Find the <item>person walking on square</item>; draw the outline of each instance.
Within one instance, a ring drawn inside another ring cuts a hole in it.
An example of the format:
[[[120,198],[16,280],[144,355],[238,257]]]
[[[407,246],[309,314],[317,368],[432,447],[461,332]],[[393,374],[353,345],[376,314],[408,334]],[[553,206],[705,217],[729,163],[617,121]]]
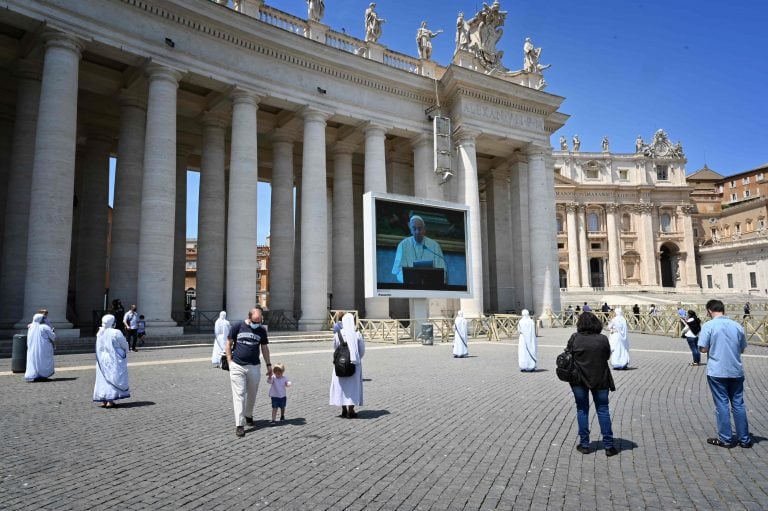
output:
[[[115,318],[111,313],[102,317],[102,323],[96,338],[96,376],[92,401],[100,403],[102,408],[112,408],[116,406],[114,401],[130,397],[127,360],[128,343],[122,333],[114,327]]]
[[[280,421],[285,421],[285,410],[287,402],[287,390],[292,384],[285,375],[285,366],[281,363],[276,363],[273,368],[273,374],[266,379],[270,385],[269,395],[272,403],[272,412],[271,425],[276,424],[276,417],[278,409],[280,410]]]
[[[616,391],[609,365],[611,352],[609,340],[602,332],[602,322],[591,312],[583,312],[577,323],[577,332],[572,335],[568,341],[566,350],[571,350],[578,375],[577,383],[570,383],[576,405],[579,442],[576,449],[583,454],[590,453],[589,408],[589,395],[591,392],[603,440],[603,446],[608,457],[618,454],[618,450],[614,447],[612,427],[609,409],[609,391]]]
[[[682,332],[682,334],[685,338],[692,353],[693,360],[690,366],[699,366],[701,359],[701,353],[698,347],[698,334],[700,333],[702,324],[695,311],[689,310],[685,319],[681,319],[684,326]]]
[[[262,324],[262,309],[258,306],[250,310],[246,320],[237,323],[230,328],[227,338],[226,353],[228,361],[236,427],[236,436],[241,437],[245,436],[244,425],[254,425],[253,412],[260,379],[260,350],[267,368],[267,376],[272,376],[272,368],[267,332]]]
[[[346,377],[337,376],[335,370],[332,370],[329,405],[334,406],[342,406],[341,417],[346,418],[356,418],[355,406],[363,406],[363,370],[362,361],[365,351],[365,345],[362,335],[356,331],[354,316],[348,312],[342,319],[342,330],[334,336],[334,351],[344,340],[349,348],[350,360],[355,366],[355,371],[353,375]]]
[[[708,444],[724,447],[731,447],[734,442],[743,448],[751,448],[753,444],[748,425],[747,412],[744,400],[744,372],[741,356],[747,346],[746,336],[741,325],[726,316],[723,301],[712,299],[706,303],[707,314],[713,319],[703,325],[699,334],[698,345],[701,352],[708,354],[707,371],[707,380],[714,402],[718,436],[706,439]],[[736,432],[736,436],[732,436],[731,419],[731,409]]]
[[[535,323],[530,317],[529,310],[525,309],[522,312],[522,317],[518,324],[519,339],[518,340],[518,355],[519,367],[522,372],[535,372],[537,361],[537,343],[535,327]]]
[[[743,308],[743,312],[744,312],[743,318],[744,320],[750,317],[751,317],[751,307],[749,302],[746,302]]]
[[[116,323],[116,326],[122,333],[125,327],[122,321],[124,317],[125,311],[124,307],[120,299],[116,299],[112,301],[112,308],[110,312],[116,319],[121,319],[120,321]]]
[[[454,331],[453,354],[453,358],[468,358],[468,345],[467,326],[467,322],[462,311],[458,311],[454,323]]]
[[[628,330],[627,322],[623,315],[622,308],[616,308],[614,318],[612,318],[608,326],[610,333],[609,339],[611,350],[610,364],[613,369],[621,370],[629,368],[629,353]]]
[[[136,310],[136,304],[129,306],[129,311],[124,314],[123,323],[126,332],[125,336],[131,351],[137,352],[138,328],[139,316]]]
[[[26,369],[24,377],[26,381],[30,382],[38,380],[45,380],[51,377],[55,371],[54,364],[55,334],[52,328],[44,323],[44,314],[37,313],[33,316],[33,320],[28,327],[27,338],[27,346]]]
[[[226,355],[226,346],[228,334],[231,327],[230,322],[226,320],[226,311],[221,311],[218,318],[215,323],[214,328],[214,333],[215,337],[214,342],[211,361],[213,366],[217,368],[221,366],[221,357]]]

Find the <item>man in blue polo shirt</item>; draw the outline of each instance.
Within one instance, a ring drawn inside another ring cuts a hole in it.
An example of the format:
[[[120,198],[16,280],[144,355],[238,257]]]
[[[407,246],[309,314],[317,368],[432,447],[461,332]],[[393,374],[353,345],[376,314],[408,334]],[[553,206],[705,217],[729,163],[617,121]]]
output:
[[[271,376],[272,368],[268,343],[267,331],[262,324],[262,310],[259,306],[250,310],[248,318],[232,326],[229,332],[226,348],[226,355],[228,360],[236,426],[236,437],[244,437],[244,425],[253,425],[253,411],[260,380],[260,363],[259,350],[263,356],[267,369],[267,376]]]
[[[741,355],[747,346],[745,334],[741,325],[725,316],[725,305],[719,300],[709,300],[706,305],[707,313],[712,319],[703,325],[699,334],[698,345],[701,352],[708,354],[707,369],[707,380],[714,400],[718,436],[706,439],[708,444],[724,447],[731,447],[736,441],[741,448],[750,448],[754,444],[749,433],[747,414],[743,396],[744,374]],[[736,433],[735,439],[732,435],[730,409],[732,409]]]

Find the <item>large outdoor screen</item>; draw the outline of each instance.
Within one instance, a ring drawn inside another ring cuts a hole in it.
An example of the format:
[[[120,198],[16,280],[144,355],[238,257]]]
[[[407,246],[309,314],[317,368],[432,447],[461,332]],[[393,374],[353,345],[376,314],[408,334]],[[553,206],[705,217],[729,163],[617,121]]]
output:
[[[467,269],[471,263],[469,259],[468,209],[465,205],[389,194],[370,192],[364,195],[365,243],[365,277],[366,297],[443,298],[466,298],[471,296],[471,283]]]

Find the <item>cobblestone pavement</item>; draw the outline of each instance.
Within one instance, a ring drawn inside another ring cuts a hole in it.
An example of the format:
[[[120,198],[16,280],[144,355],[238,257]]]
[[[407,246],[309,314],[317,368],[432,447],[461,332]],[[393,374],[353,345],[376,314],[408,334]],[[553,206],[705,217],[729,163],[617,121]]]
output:
[[[370,343],[364,361],[365,403],[357,420],[338,419],[339,409],[327,406],[332,351],[327,343],[272,345],[272,361],[284,361],[294,386],[289,392],[286,423],[270,428],[266,382],[259,389],[257,421],[241,440],[235,437],[229,380],[226,373],[209,367],[210,348],[144,350],[130,356],[131,399],[115,410],[103,410],[90,403],[94,378],[92,355],[57,356],[57,373],[50,383],[25,383],[21,375],[10,375],[10,360],[0,362],[0,509],[188,509],[373,510],[612,509],[768,509],[768,391],[768,348],[748,348],[746,396],[751,429],[758,443],[750,450],[709,446],[703,440],[714,433],[714,413],[703,367],[687,367],[691,357],[683,340],[640,335],[631,337],[633,370],[614,373],[618,389],[611,396],[611,412],[620,455],[608,459],[601,450],[585,455],[576,452],[575,407],[568,386],[555,378],[554,360],[569,334],[563,330],[544,330],[540,343],[540,372],[530,374],[517,371],[517,347],[510,343],[473,343],[469,359],[452,359],[449,346],[389,346]],[[599,429],[592,409],[593,447]]]

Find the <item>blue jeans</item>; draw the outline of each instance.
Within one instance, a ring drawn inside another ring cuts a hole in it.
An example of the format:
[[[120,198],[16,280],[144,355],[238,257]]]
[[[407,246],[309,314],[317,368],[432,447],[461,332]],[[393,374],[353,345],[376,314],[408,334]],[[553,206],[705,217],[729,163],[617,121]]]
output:
[[[597,390],[593,388],[591,391],[596,410],[596,413],[603,438],[603,447],[606,449],[613,447],[613,436],[610,416],[609,411],[609,389],[603,389]],[[580,445],[584,447],[589,447],[589,396],[590,390],[586,387],[579,385],[574,385],[572,388],[576,404],[579,441]]]
[[[697,344],[699,338],[686,337],[687,342],[692,353],[694,363],[699,364],[701,360],[701,354]]]
[[[718,433],[718,437],[722,442],[729,443],[736,441],[747,444],[751,443],[746,410],[743,397],[743,388],[744,378],[728,378],[707,376],[707,380],[713,397]],[[731,417],[732,410],[736,433],[736,438],[732,438]]]

